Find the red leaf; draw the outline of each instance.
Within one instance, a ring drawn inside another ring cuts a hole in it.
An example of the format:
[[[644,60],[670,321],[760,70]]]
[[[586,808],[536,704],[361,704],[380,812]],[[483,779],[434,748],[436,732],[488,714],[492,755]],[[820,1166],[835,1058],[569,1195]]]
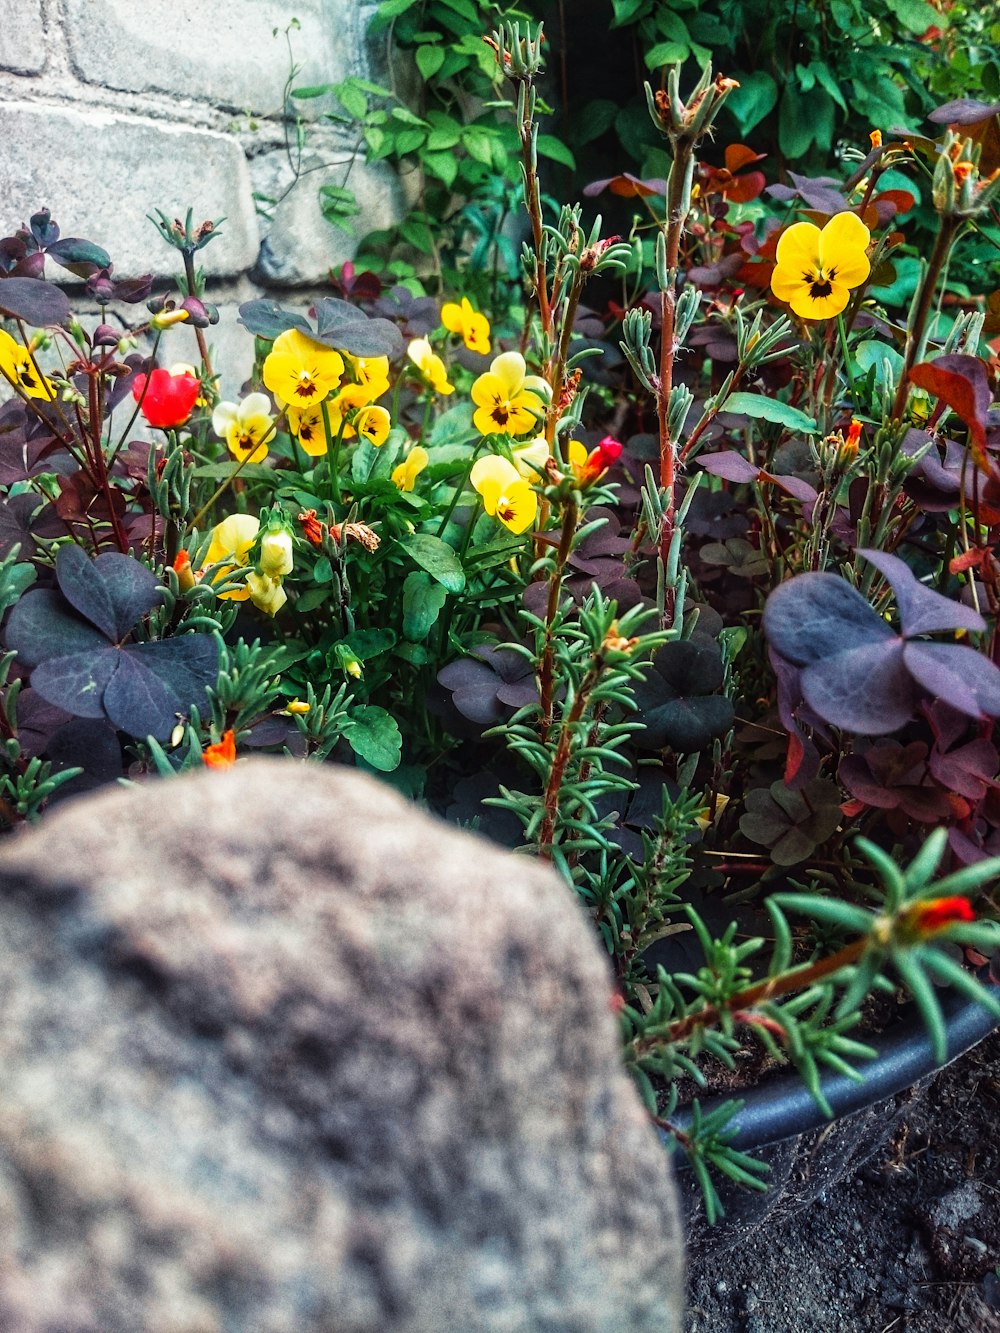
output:
[[[988,472],[989,465],[986,459],[986,418],[992,401],[985,363],[979,358],[961,354],[939,356],[935,361],[920,363],[912,368],[909,378],[913,384],[928,391],[950,407],[967,424],[976,462]]]

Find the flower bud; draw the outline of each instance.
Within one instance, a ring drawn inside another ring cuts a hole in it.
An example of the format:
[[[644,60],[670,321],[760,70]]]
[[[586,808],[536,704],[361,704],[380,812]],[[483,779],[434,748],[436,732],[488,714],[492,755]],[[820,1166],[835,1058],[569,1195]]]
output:
[[[247,576],[246,586],[249,591],[250,599],[258,609],[268,615],[273,616],[282,608],[287,600],[287,595],[279,578],[270,577],[252,570]]]
[[[272,531],[265,532],[261,540],[259,567],[261,573],[271,578],[279,578],[291,572],[293,565],[293,545],[291,533],[285,527]]]

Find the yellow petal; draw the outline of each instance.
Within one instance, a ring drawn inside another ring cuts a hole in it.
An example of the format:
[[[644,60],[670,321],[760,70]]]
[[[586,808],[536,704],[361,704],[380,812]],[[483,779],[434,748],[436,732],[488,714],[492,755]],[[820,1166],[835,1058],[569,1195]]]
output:
[[[475,490],[485,497],[484,484],[502,488],[521,481],[520,475],[516,467],[505,458],[498,455],[487,455],[475,461],[470,474],[470,481]]]
[[[779,269],[796,269],[800,275],[805,272],[815,272],[820,266],[820,230],[810,222],[799,222],[786,229],[779,238],[776,249],[776,262]]]
[[[869,229],[854,212],[845,211],[835,215],[825,225],[820,236],[820,259],[825,267],[838,266],[842,263],[847,252],[853,257],[857,252],[866,250],[871,238]]]
[[[836,281],[831,281],[829,294],[821,296],[813,296],[809,284],[802,284],[795,296],[789,303],[793,311],[802,318],[815,320],[831,318],[842,312],[848,303],[851,293],[847,286]]]
[[[513,397],[523,385],[526,371],[526,364],[522,355],[517,352],[507,352],[499,355],[492,361],[489,373],[499,381],[504,397]]]

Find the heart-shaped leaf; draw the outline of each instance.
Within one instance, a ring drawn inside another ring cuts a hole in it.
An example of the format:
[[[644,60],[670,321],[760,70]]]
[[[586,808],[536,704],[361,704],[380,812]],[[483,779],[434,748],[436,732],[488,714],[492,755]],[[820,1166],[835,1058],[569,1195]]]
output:
[[[296,328],[313,338],[314,332],[308,322],[302,315],[285,310],[275,301],[263,298],[243,303],[239,307],[239,321],[254,335],[272,341],[289,329]]]
[[[387,356],[392,360],[403,353],[403,339],[397,326],[389,320],[371,317],[347,302],[334,298],[326,298],[316,304],[317,330],[313,337],[324,344],[360,357],[374,357]]]
[[[668,745],[678,753],[694,753],[703,749],[716,737],[724,735],[733,724],[735,715],[732,703],[726,696],[714,693],[723,686],[725,674],[721,652],[715,643],[686,640],[665,644],[654,656],[651,670],[635,688],[634,698],[643,728],[636,736],[636,743],[644,749],[660,749]]]
[[[884,734],[898,729],[911,717],[916,701],[913,685],[903,660],[904,640],[898,639],[894,642],[866,643],[812,663],[801,674],[801,687],[806,702],[821,717],[836,726],[864,735]]]
[[[105,717],[104,696],[108,686],[117,672],[121,655],[120,650],[104,643],[100,648],[49,658],[35,667],[31,677],[31,686],[42,698],[76,716],[88,718]]]
[[[16,651],[23,665],[32,667],[48,659],[107,647],[107,638],[99,630],[72,612],[57,591],[50,589],[38,589],[25,594],[11,612],[5,635],[7,646]]]
[[[893,631],[877,614],[861,594],[843,579],[833,574],[818,572],[799,575],[778,586],[768,597],[763,616],[763,627],[769,642],[783,657],[797,665],[806,665],[853,648],[893,638]]]
[[[919,582],[905,562],[896,556],[876,550],[862,549],[858,553],[876,567],[893,588],[904,635],[909,637],[932,632],[962,628],[977,631],[986,630],[986,622],[975,610],[929,589]]]
[[[907,669],[926,691],[971,717],[1000,716],[1000,669],[981,653],[965,645],[925,642],[910,642],[905,645],[904,658]]]
[[[137,621],[162,600],[155,575],[133,557],[113,552],[105,553],[92,560],[76,544],[61,547],[56,560],[56,577],[61,591],[71,605],[101,630],[113,642],[119,642],[133,629]]]
[[[65,325],[71,319],[72,311],[68,298],[58,287],[41,279],[25,277],[14,277],[0,282],[0,314],[12,318],[21,320],[34,327],[50,325]]]

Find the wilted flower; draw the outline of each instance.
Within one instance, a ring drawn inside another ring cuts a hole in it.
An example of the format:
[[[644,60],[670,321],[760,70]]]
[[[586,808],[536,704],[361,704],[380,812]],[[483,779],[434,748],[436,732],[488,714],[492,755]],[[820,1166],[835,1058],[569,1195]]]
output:
[[[454,392],[454,386],[449,383],[443,361],[433,351],[427,338],[418,338],[410,342],[407,348],[407,355],[438,394],[446,395]]]
[[[279,335],[263,364],[262,375],[265,384],[280,401],[299,409],[316,405],[338,386],[344,369],[344,360],[338,352],[316,341],[294,327]]]
[[[0,374],[10,382],[16,385],[30,398],[53,400],[56,395],[50,381],[37,370],[30,352],[5,331],[0,330]]]
[[[478,460],[473,466],[470,476],[471,483],[482,498],[486,513],[497,518],[510,530],[516,534],[523,533],[534,521],[537,511],[537,495],[527,481],[523,479],[514,465],[504,458],[494,455],[489,455]]]
[[[247,594],[255,606],[267,615],[274,616],[283,606],[287,600],[287,595],[282,585],[280,577],[275,577],[253,570],[247,576],[246,584]]]
[[[225,439],[228,449],[240,461],[262,462],[268,453],[267,441],[274,431],[274,420],[270,413],[271,403],[265,394],[251,393],[238,404],[230,402],[220,402],[213,411],[212,424],[216,434]]]
[[[308,509],[298,514],[298,520],[302,527],[302,535],[311,543],[318,546],[322,544],[323,538],[323,525],[317,518],[316,509]]]
[[[551,392],[545,381],[536,376],[525,376],[526,364],[519,352],[505,352],[494,358],[490,370],[478,378],[472,386],[471,396],[478,409],[474,414],[474,426],[484,435],[501,433],[513,436],[522,435],[537,428],[538,418],[544,411],[545,403]]]
[[[414,446],[410,451],[405,460],[394,468],[391,475],[391,480],[401,491],[410,492],[414,490],[416,479],[420,472],[427,466],[429,459],[428,452],[420,446]]]
[[[147,423],[154,428],[171,429],[183,424],[191,414],[201,390],[200,381],[185,370],[175,374],[165,369],[153,369],[148,377],[143,374],[136,375],[132,387],[132,392]]]
[[[488,354],[490,350],[490,325],[485,316],[475,310],[467,298],[463,297],[460,304],[450,303],[444,304],[441,311],[441,320],[445,329],[462,337],[465,345],[469,350],[482,354]]]
[[[783,232],[776,246],[776,265],[771,278],[771,288],[779,299],[788,302],[795,314],[806,319],[820,319],[832,317],[843,311],[848,302],[851,290],[861,285],[869,277],[870,265],[866,251],[870,240],[870,231],[855,213],[841,212],[830,219],[822,230],[808,222],[798,222]]]

